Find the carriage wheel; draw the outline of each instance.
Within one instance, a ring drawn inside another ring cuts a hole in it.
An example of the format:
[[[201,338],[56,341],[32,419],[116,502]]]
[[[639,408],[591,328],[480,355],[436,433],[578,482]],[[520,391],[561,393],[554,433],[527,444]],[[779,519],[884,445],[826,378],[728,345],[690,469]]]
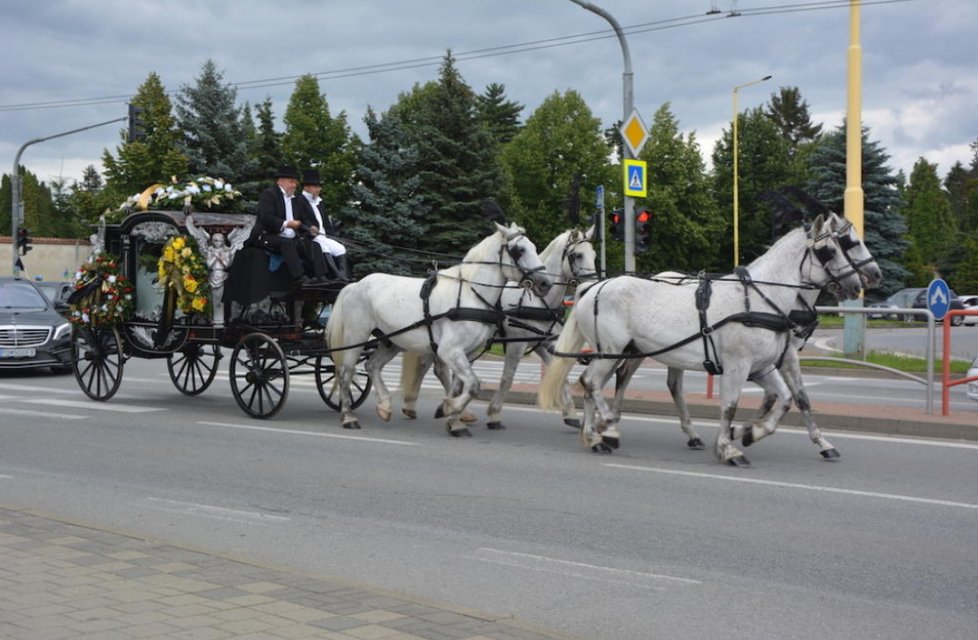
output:
[[[105,401],[111,398],[117,391],[121,382],[125,360],[121,341],[116,328],[97,328],[76,326],[72,328],[71,364],[76,380],[83,391],[94,400]]]
[[[289,386],[289,371],[284,353],[279,345],[264,333],[251,333],[241,338],[234,348],[230,366],[230,379],[233,395],[240,407],[251,416],[262,419],[271,417],[281,409],[287,399]]]
[[[337,411],[341,410],[340,396],[338,387],[334,387],[334,381],[336,377],[335,365],[326,357],[319,356],[316,360],[315,375],[316,384],[322,399],[329,407]],[[366,399],[372,387],[372,381],[362,364],[362,359],[355,368],[350,390],[352,401],[351,410],[359,407]]]
[[[190,343],[181,350],[167,357],[167,367],[172,382],[179,391],[189,396],[195,396],[206,390],[214,380],[222,356],[219,345],[205,345],[198,343]]]

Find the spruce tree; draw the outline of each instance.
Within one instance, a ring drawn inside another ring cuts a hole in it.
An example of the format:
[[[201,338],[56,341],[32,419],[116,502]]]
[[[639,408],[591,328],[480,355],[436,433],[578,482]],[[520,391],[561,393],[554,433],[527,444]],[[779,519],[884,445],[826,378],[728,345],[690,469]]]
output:
[[[870,295],[875,298],[884,298],[904,287],[910,273],[901,265],[909,244],[906,239],[907,223],[902,211],[903,199],[899,188],[899,180],[887,163],[889,158],[878,141],[869,141],[868,129],[862,128],[862,186],[864,193],[864,240],[883,272],[883,281],[878,290]],[[812,155],[810,170],[813,177],[808,186],[810,194],[841,215],[844,211],[844,196],[846,185],[846,138],[844,125],[824,135]]]
[[[343,208],[340,217],[344,224],[342,235],[352,241],[346,244],[358,274],[377,272],[405,275],[423,275],[430,266],[430,255],[418,249],[428,247],[423,221],[427,213],[424,197],[419,192],[421,180],[417,172],[418,152],[411,144],[397,117],[388,113],[379,118],[369,107],[364,119],[370,139],[358,150],[359,161],[352,191],[354,205]]]
[[[252,175],[254,159],[249,156],[247,139],[242,126],[241,108],[236,105],[237,92],[230,84],[224,83],[223,74],[218,71],[213,61],[209,59],[204,63],[200,74],[192,85],[184,85],[177,98],[176,109],[178,123],[184,134],[182,149],[189,161],[187,170],[195,176],[204,175],[227,180],[235,185],[244,176]]]
[[[915,164],[911,173],[910,181],[904,193],[905,205],[903,210],[908,226],[908,238],[914,245],[920,260],[927,270],[934,273],[939,272],[955,242],[956,230],[947,193],[942,189],[937,172],[937,165],[920,158]]]
[[[779,131],[781,136],[789,145],[789,155],[795,156],[799,147],[804,143],[816,141],[822,130],[822,125],[812,125],[807,102],[801,98],[799,89],[795,87],[781,87],[779,93],[773,93],[764,114],[775,124]]]
[[[516,102],[506,99],[504,84],[491,83],[486,88],[483,94],[476,96],[476,106],[480,121],[489,131],[496,142],[501,145],[510,141],[518,133],[520,126],[519,118],[524,106]]]

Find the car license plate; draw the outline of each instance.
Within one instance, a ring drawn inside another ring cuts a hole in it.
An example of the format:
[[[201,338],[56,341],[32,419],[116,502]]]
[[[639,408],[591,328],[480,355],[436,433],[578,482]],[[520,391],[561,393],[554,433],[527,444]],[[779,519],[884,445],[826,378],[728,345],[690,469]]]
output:
[[[30,348],[0,348],[0,358],[17,358],[34,357],[36,354],[36,349],[32,347]]]

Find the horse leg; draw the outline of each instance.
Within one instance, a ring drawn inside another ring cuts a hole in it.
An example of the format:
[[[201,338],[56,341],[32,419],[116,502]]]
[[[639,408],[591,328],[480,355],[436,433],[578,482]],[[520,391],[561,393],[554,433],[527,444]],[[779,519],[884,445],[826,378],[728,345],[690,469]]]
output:
[[[420,394],[421,383],[426,373],[432,366],[433,358],[427,355],[415,354],[404,354],[402,373],[402,392],[403,398],[402,413],[410,419],[417,419],[416,403]],[[409,366],[415,369],[411,384],[405,384],[405,371]]]
[[[842,456],[837,449],[826,439],[822,435],[815,421],[808,396],[801,377],[800,363],[796,350],[790,349],[786,356],[782,365],[781,372],[785,382],[792,395],[794,401],[802,415],[811,441],[820,448],[820,455],[827,460],[837,460]]]
[[[564,424],[569,427],[576,429],[581,429],[581,422],[577,415],[577,410],[571,393],[570,386],[565,379],[561,387],[560,396],[560,405]],[[545,367],[549,367],[555,357],[540,343],[534,350],[540,357]]]
[[[714,448],[715,454],[720,461],[733,466],[749,466],[749,462],[741,450],[732,443],[732,426],[743,385],[746,381],[748,372],[729,365],[723,376],[720,376],[720,423]]]
[[[587,444],[594,453],[609,453],[620,446],[620,433],[616,424],[616,416],[605,400],[602,393],[602,389],[614,372],[616,361],[609,359],[598,359],[591,362],[585,370],[580,379],[580,383],[593,404],[596,422],[593,428],[593,432],[588,434]]]
[[[460,390],[444,402],[446,422],[446,430],[453,436],[457,437],[461,436],[468,437],[472,435],[462,420],[462,414],[470,400],[479,393],[479,381],[465,352],[459,349],[439,349],[439,357],[454,376],[449,376],[453,381],[455,385],[461,385]]]
[[[351,388],[357,362],[362,352],[362,348],[353,348],[346,352],[336,372],[336,382],[339,386],[341,425],[344,429],[360,429],[361,427],[352,408],[352,399]]]
[[[687,437],[687,447],[699,450],[705,447],[704,442],[694,430],[688,407],[683,397],[683,382],[684,370],[673,367],[668,367],[667,374],[667,385],[680,419],[680,428]]]
[[[379,417],[386,422],[390,420],[392,415],[391,402],[391,392],[384,382],[382,376],[383,367],[394,358],[399,351],[398,349],[380,344],[375,350],[366,363],[365,367],[373,383],[373,386],[377,393],[378,401],[376,411]]]
[[[500,419],[504,400],[513,382],[517,368],[524,352],[525,344],[509,342],[505,344],[505,357],[502,375],[497,389],[490,400],[487,411],[487,428],[495,430],[506,429]]]
[[[783,378],[777,369],[771,367],[769,371],[760,376],[750,378],[764,389],[766,395],[774,398],[770,408],[767,412],[751,423],[745,426],[742,438],[742,444],[746,447],[763,438],[774,433],[781,419],[790,408],[791,400],[791,395]]]

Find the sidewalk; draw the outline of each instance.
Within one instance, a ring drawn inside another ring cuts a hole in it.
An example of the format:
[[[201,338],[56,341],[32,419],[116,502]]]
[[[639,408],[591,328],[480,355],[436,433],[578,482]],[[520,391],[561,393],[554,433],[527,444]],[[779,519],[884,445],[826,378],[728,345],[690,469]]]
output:
[[[264,565],[247,560],[52,516],[13,506],[0,505],[0,637],[12,640],[50,640],[83,638],[87,640],[221,640],[272,640],[310,638],[336,640],[536,640],[570,638],[503,616],[499,616],[288,568]]]

